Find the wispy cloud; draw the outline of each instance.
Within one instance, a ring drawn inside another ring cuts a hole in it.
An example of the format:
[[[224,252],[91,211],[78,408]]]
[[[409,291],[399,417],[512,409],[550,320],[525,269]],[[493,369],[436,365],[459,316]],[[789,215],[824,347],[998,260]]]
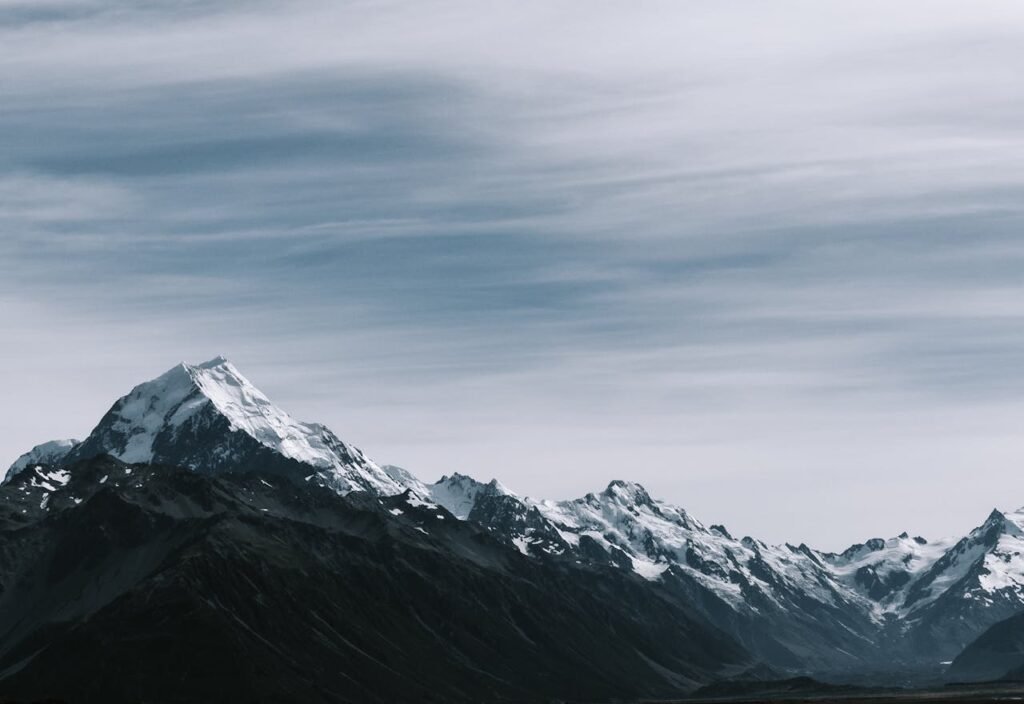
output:
[[[7,405],[0,450],[11,456],[50,435],[82,433],[118,391],[178,360],[226,353],[295,413],[324,421],[383,460],[403,462],[427,477],[453,469],[500,476],[525,493],[567,495],[591,489],[614,476],[633,476],[701,515],[780,540],[817,536],[834,548],[870,529],[957,532],[1024,484],[1015,479],[1024,447],[1015,424],[1022,388],[1024,130],[1020,122],[1023,9],[1009,3],[669,3],[471,2],[222,2],[0,1],[0,315]],[[835,509],[835,490],[844,491],[849,511]],[[956,493],[961,508],[933,512]]]

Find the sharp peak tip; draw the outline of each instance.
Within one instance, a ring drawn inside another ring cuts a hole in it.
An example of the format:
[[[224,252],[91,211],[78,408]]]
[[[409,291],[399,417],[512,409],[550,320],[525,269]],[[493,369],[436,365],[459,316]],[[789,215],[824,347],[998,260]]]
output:
[[[227,365],[231,365],[230,359],[223,355],[218,355],[200,364],[192,365],[187,365],[195,368],[208,369]]]

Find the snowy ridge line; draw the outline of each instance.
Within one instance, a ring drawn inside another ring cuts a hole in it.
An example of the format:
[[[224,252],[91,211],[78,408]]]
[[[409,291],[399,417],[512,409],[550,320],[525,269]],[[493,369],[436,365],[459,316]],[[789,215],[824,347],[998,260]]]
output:
[[[891,618],[913,618],[957,584],[964,588],[964,599],[991,600],[994,594],[1009,594],[1024,606],[1024,510],[1006,514],[995,512],[986,523],[961,540],[945,539],[932,542],[905,534],[889,539],[873,539],[838,554],[815,550],[804,545],[770,545],[749,537],[735,539],[721,526],[707,527],[681,508],[652,498],[640,484],[615,480],[602,492],[573,500],[553,501],[518,497],[502,487],[501,494],[521,503],[523,514],[534,509],[550,527],[550,533],[532,524],[497,526],[523,554],[556,554],[580,548],[581,541],[590,540],[612,555],[625,557],[623,564],[645,579],[656,581],[674,573],[686,575],[714,593],[737,610],[758,610],[750,605],[750,589],[756,590],[777,609],[791,609],[794,599],[809,598],[827,608],[853,608],[881,626]],[[488,501],[487,485],[457,473],[432,485],[420,485],[428,497],[462,519],[472,518],[477,506]],[[551,545],[550,534],[556,534],[562,545]],[[976,572],[975,582],[963,585]]]
[[[85,441],[61,440],[37,446],[13,463],[5,482],[33,467],[31,479],[21,487],[42,510],[49,510],[49,496],[67,484],[64,464],[106,453],[128,463],[170,464],[205,473],[258,468],[321,484],[342,494],[360,490],[387,497],[407,492],[410,506],[441,506],[458,519],[474,521],[528,556],[601,560],[651,581],[682,579],[700,585],[737,611],[825,609],[855,611],[879,625],[894,619],[915,619],[949,594],[962,602],[1024,608],[1024,512],[995,513],[963,539],[932,542],[905,534],[887,540],[873,539],[837,554],[813,550],[805,545],[770,545],[749,537],[734,539],[723,526],[706,526],[681,508],[652,498],[640,484],[616,480],[601,492],[562,502],[519,497],[495,479],[487,483],[456,473],[428,485],[398,466],[377,464],[321,424],[300,422],[276,406],[223,356],[196,365],[180,364],[118,400]]]

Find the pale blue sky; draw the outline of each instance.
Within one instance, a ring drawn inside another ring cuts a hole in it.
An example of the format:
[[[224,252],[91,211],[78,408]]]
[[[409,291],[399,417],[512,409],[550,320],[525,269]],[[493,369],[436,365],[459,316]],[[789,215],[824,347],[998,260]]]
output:
[[[1024,6],[1013,2],[531,2],[121,2],[117,0],[0,0],[0,385],[0,453],[9,458],[50,437],[85,434],[116,397],[175,363],[223,354],[295,416],[326,423],[380,461],[401,464],[429,480],[451,470],[500,479],[521,493],[562,499],[625,477],[731,531],[834,548],[877,535],[958,533],[982,521],[990,508],[1024,505],[1024,237],[1024,92],[1020,84]]]

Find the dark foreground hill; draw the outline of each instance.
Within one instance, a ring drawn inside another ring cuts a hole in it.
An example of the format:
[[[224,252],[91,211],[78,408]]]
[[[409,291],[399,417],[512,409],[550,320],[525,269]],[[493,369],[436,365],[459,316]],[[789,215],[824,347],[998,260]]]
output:
[[[1006,680],[1024,682],[1024,612],[997,623],[988,629],[974,641],[953,661],[947,676],[953,680],[967,682]]]
[[[677,598],[630,573],[563,561],[535,561],[491,538],[483,529],[406,495],[380,499],[361,493],[343,497],[323,487],[260,474],[208,476],[166,467],[128,465],[104,456],[62,469],[32,468],[0,487],[0,698],[59,698],[74,702],[439,702],[585,700],[674,696],[751,663],[743,648],[696,616]]]

